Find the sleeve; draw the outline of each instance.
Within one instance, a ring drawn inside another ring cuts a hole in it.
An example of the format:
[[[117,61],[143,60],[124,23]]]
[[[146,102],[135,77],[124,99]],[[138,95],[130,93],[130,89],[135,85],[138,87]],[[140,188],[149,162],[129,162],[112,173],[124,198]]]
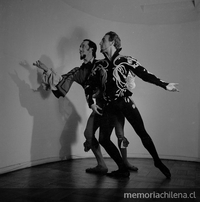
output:
[[[52,91],[53,93],[58,99],[60,96],[65,97],[69,90],[70,90],[71,86],[74,81],[74,75],[79,71],[79,67],[76,67],[71,70],[71,71],[66,74],[62,75],[62,78],[55,87],[57,88],[53,90]]]
[[[92,70],[92,71],[89,77],[88,78],[88,79],[84,88],[85,92],[86,98],[89,108],[91,108],[91,105],[95,103],[94,93],[99,86],[100,80],[100,69],[96,67],[95,66]]]
[[[85,71],[83,67],[82,69],[80,66],[79,71],[76,71],[73,76],[73,81],[79,84],[79,85],[83,85],[84,81],[85,83],[86,76],[85,72],[83,71]]]
[[[166,89],[166,86],[170,83],[165,82],[158,78],[154,75],[148,71],[142,66],[140,64],[137,60],[131,57],[128,57],[128,64],[129,64],[131,68],[130,70],[135,73],[138,77],[147,82],[154,84],[163,88]]]
[[[48,69],[48,71],[44,71],[42,77],[42,85],[45,90],[56,90],[56,85],[62,80],[62,76],[58,74],[52,69]]]

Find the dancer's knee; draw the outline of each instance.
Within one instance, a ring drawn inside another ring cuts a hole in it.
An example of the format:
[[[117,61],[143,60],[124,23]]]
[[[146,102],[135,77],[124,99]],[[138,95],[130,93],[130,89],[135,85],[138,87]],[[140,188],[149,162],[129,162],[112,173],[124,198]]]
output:
[[[89,150],[95,148],[93,149],[97,149],[99,147],[99,143],[95,137],[94,137],[90,139],[86,139],[86,140],[83,145],[84,145],[84,149],[86,152],[89,151]]]
[[[86,139],[87,140],[91,139],[93,135],[89,129],[88,131],[87,127],[84,132],[84,135]]]
[[[118,145],[120,149],[123,148],[127,148],[129,144],[129,142],[126,137],[122,137],[124,138],[118,138]]]

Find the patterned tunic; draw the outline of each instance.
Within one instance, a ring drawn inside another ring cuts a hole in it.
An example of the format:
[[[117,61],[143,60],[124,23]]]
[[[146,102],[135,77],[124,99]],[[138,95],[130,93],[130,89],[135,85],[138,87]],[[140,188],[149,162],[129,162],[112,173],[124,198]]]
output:
[[[161,80],[141,66],[139,62],[134,58],[130,56],[123,56],[119,54],[120,49],[119,51],[116,51],[111,60],[107,58],[97,61],[93,68],[92,73],[90,77],[89,82],[85,89],[87,101],[90,107],[94,102],[92,98],[92,93],[95,86],[102,86],[103,90],[103,96],[107,103],[115,100],[120,97],[127,97],[133,95],[128,89],[127,79],[129,78],[130,72],[133,77],[137,76],[143,80],[150,83],[157,85],[165,89],[168,84]]]

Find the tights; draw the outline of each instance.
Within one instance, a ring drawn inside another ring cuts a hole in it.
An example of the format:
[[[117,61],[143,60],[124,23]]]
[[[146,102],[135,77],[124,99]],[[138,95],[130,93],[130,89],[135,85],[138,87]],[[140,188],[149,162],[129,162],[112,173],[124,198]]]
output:
[[[138,110],[131,99],[127,98],[123,97],[125,98],[119,98],[111,103],[105,107],[104,116],[104,120],[101,125],[100,132],[100,141],[99,139],[100,144],[104,147],[107,152],[113,159],[117,164],[120,167],[122,164],[119,153],[115,145],[111,142],[110,138],[113,126],[113,122],[114,118],[112,117],[115,117],[119,123],[122,121],[121,117],[125,117],[131,125],[137,134],[140,138],[145,148],[146,148],[153,158],[155,164],[160,162],[160,160],[153,142],[151,138],[147,132],[146,132],[142,118]]]
[[[117,116],[106,113],[102,113],[105,115],[101,116],[94,112],[93,111],[88,120],[84,134],[86,138],[87,142],[87,147],[96,148],[100,145],[98,145],[100,143],[111,157],[115,161],[119,168],[120,169],[124,169],[125,165],[123,160],[117,148],[109,138],[114,128],[115,128],[115,132],[117,137],[118,137],[118,140],[122,140],[124,137],[124,125],[125,119],[123,115],[118,113],[118,117],[115,117]],[[100,126],[100,128],[99,143],[98,142],[94,135],[96,131]],[[101,135],[102,131],[102,127],[103,129],[105,124],[106,127],[107,123],[109,125],[108,130],[110,131],[106,131],[105,135]],[[122,141],[118,141],[120,146],[121,142]],[[109,134],[109,136],[106,135]]]

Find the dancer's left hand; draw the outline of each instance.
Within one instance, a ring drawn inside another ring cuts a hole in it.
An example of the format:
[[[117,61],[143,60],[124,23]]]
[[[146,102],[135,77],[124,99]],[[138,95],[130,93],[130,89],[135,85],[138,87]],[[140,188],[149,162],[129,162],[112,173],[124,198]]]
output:
[[[179,92],[179,91],[176,86],[179,84],[177,83],[169,83],[166,87],[167,90],[170,91],[175,92]]]

